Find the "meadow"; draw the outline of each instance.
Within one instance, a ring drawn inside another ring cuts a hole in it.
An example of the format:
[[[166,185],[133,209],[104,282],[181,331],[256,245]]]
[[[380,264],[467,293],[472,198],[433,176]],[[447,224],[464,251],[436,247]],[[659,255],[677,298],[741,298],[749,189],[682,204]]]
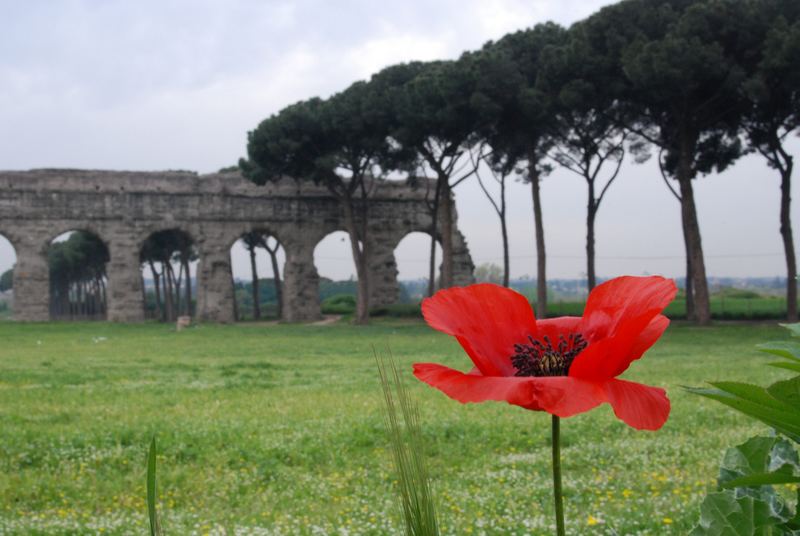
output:
[[[468,360],[456,342],[413,319],[381,319],[364,328],[342,323],[326,326],[243,324],[228,326],[203,325],[180,332],[161,324],[115,325],[102,323],[0,324],[0,534],[147,534],[145,500],[145,456],[151,436],[157,437],[160,504],[165,534],[399,534],[400,518],[382,413],[382,398],[372,350],[392,351],[419,406],[444,534],[551,534],[549,416],[498,403],[463,406],[416,381],[410,374],[411,362],[433,360],[466,370]],[[755,343],[786,338],[784,330],[770,324],[726,324],[704,329],[676,322],[649,353],[626,373],[625,378],[666,387],[673,402],[672,417],[659,433],[637,432],[618,421],[607,406],[562,422],[565,498],[568,534],[635,535],[685,534],[696,521],[701,497],[714,486],[717,466],[725,448],[766,429],[736,413],[680,389],[719,378],[763,382],[783,376],[761,365],[770,358],[754,350]]]
[[[786,318],[786,301],[781,297],[770,297],[760,296],[744,298],[719,296],[710,297],[710,306],[712,318],[719,320],[772,320]],[[586,302],[570,301],[554,301],[548,304],[548,314],[552,316],[581,315]],[[672,319],[686,319],[686,303],[684,298],[678,297],[670,303],[663,313]]]

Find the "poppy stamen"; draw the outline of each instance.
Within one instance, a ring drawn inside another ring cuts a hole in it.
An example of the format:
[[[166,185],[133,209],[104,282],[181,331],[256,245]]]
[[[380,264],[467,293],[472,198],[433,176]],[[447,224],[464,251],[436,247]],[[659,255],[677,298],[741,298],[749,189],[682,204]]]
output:
[[[570,333],[566,338],[562,333],[555,346],[547,334],[540,341],[528,335],[529,343],[515,344],[514,349],[515,353],[511,358],[512,364],[518,370],[514,375],[519,377],[532,376],[567,376],[572,363],[579,353],[585,349],[588,344],[581,334]]]

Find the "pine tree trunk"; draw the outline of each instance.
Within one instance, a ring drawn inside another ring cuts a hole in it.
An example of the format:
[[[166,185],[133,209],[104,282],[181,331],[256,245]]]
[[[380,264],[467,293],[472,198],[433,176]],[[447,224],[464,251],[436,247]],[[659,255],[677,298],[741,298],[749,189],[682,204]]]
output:
[[[107,294],[107,290],[105,281],[104,277],[100,279],[102,307],[103,314],[106,315],[108,307]]]
[[[89,283],[91,288],[92,300],[91,299],[92,305],[92,314],[97,316],[101,312],[100,303],[100,297],[99,286],[96,278],[93,278]]]
[[[546,254],[541,203],[540,192],[540,180],[535,159],[531,159],[529,166],[529,178],[531,182],[533,205],[537,258],[537,293],[536,316],[541,319],[546,318],[547,310],[547,291],[546,268]]]
[[[62,303],[60,309],[60,316],[73,317],[73,306],[72,308],[73,300],[71,299],[70,292],[71,290],[69,284],[64,284],[59,292],[62,297]]]
[[[174,276],[174,270],[173,273],[173,278],[175,283],[174,287],[175,297],[175,308],[174,306],[175,314],[175,319],[181,315],[182,306],[181,301],[181,292],[183,277],[183,266],[179,264],[179,268],[177,277]]]
[[[259,320],[261,317],[259,284],[256,261],[256,256],[255,245],[249,248],[251,271],[252,282],[251,286],[253,305],[253,316],[254,320]]]
[[[163,303],[164,307],[163,308],[162,320],[166,322],[169,318],[170,313],[168,305],[169,300],[168,298],[169,294],[168,283],[168,276],[163,264],[162,262],[161,273],[162,295]]]
[[[441,288],[448,288],[453,286],[453,203],[449,181],[447,176],[441,176],[439,179],[442,185],[440,202],[442,218],[441,224],[442,228],[442,250],[443,254],[441,284]]]
[[[506,216],[505,178],[504,175],[501,180],[501,207],[500,212],[501,228],[503,251],[503,286],[508,287],[510,286],[510,268],[509,243]]]
[[[432,210],[432,222],[431,239],[429,263],[429,276],[427,297],[431,297],[435,293],[436,287],[436,248],[437,240],[438,218],[440,199],[440,194],[441,190],[440,183],[437,179]]]
[[[691,264],[691,277],[694,289],[694,303],[697,325],[709,325],[711,321],[710,310],[710,299],[705,267],[699,226],[693,193],[692,177],[683,170],[679,170],[678,179],[680,187],[681,197],[682,220],[685,231],[685,238]]]
[[[283,300],[281,278],[278,265],[277,252],[278,247],[276,244],[275,250],[268,249],[271,261],[276,298],[277,306],[277,318],[282,320],[283,304]]]
[[[147,298],[146,287],[145,283],[144,272],[142,272],[141,277],[141,290],[142,296],[143,314],[143,318],[147,319]]]
[[[161,297],[161,289],[160,274],[156,272],[154,264],[152,260],[149,261],[149,263],[154,282],[155,292],[156,307],[157,311],[159,317],[163,319],[164,315],[163,307]]]
[[[352,254],[356,269],[357,275],[357,287],[358,291],[356,309],[356,316],[353,323],[360,324],[367,324],[369,321],[369,290],[366,255],[366,236],[362,241],[357,230],[354,212],[353,201],[351,195],[347,195],[342,199],[345,216],[345,224],[350,238]]]
[[[587,288],[590,293],[595,288],[596,284],[595,259],[595,222],[597,210],[594,189],[594,181],[589,179],[588,184],[587,223],[587,237],[586,241],[587,263]]]
[[[183,261],[185,277],[185,285],[186,283],[185,292],[186,314],[188,316],[192,316],[192,282],[190,274],[190,269],[188,257],[184,257]]]
[[[95,277],[92,282],[93,304],[94,314],[98,315],[102,312],[102,308],[100,300],[100,289],[98,280]]]
[[[691,257],[685,232],[684,233],[686,256],[686,274],[685,285],[686,307],[686,316],[687,320],[694,321],[695,319],[695,305],[694,292],[693,275]]]
[[[167,262],[162,263],[164,274],[164,282],[165,286],[164,291],[165,299],[166,321],[170,322],[175,320],[174,316],[173,287],[173,281],[171,265]]]
[[[240,321],[241,317],[239,311],[239,305],[235,297],[236,288],[235,287],[235,282],[231,274],[231,283],[233,290],[234,294],[233,305],[233,316],[235,321]]]
[[[791,200],[791,176],[793,168],[793,160],[791,156],[785,155],[786,165],[781,175],[781,198],[780,221],[780,231],[783,241],[787,267],[787,322],[798,322],[797,281],[797,269],[790,214]]]

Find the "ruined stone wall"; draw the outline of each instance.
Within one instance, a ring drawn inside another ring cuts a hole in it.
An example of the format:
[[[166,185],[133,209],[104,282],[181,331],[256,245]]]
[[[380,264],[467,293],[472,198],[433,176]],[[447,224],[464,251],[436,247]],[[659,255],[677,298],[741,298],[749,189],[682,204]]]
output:
[[[47,251],[52,239],[68,231],[83,230],[96,234],[109,247],[108,282],[108,319],[115,321],[140,321],[144,316],[141,269],[138,256],[143,242],[154,232],[171,229],[186,231],[194,240],[200,257],[197,272],[197,315],[205,321],[228,322],[235,320],[230,248],[247,230],[266,229],[279,239],[285,251],[284,281],[285,289],[284,320],[303,321],[319,318],[318,275],[313,262],[313,249],[327,234],[344,228],[340,206],[324,188],[287,179],[279,183],[262,186],[253,185],[236,173],[201,175],[189,172],[137,172],[60,169],[0,172],[0,233],[13,244],[18,258],[14,276],[15,315],[19,320],[40,321],[49,319],[49,291]],[[409,232],[431,232],[432,220],[425,202],[426,188],[388,180],[376,187],[368,212],[371,252],[371,305],[378,306],[395,302],[399,293],[394,248]],[[455,283],[471,283],[473,266],[465,240],[455,225]]]

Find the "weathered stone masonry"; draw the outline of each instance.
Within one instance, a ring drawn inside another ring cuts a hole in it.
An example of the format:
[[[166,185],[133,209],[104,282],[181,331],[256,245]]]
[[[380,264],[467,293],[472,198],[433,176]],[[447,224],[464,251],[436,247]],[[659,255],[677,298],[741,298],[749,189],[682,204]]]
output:
[[[284,321],[305,321],[319,318],[318,275],[313,262],[313,249],[328,233],[345,229],[339,204],[322,188],[288,179],[277,184],[256,186],[235,173],[200,175],[189,172],[139,172],[50,169],[0,172],[0,233],[12,243],[18,257],[14,276],[15,316],[18,320],[39,321],[49,320],[49,291],[47,249],[54,238],[68,231],[83,230],[96,234],[108,247],[110,255],[108,266],[108,319],[114,321],[141,321],[144,317],[141,271],[138,254],[143,243],[154,231],[182,229],[194,239],[199,255],[197,274],[197,315],[204,321],[233,322],[234,310],[230,249],[245,231],[265,229],[277,237],[286,251]],[[375,190],[369,209],[371,289],[371,305],[378,306],[395,302],[399,293],[394,248],[409,232],[431,232],[433,222],[425,202],[425,188],[413,188],[401,182],[384,182]],[[455,285],[472,283],[473,264],[464,238],[454,223]]]

